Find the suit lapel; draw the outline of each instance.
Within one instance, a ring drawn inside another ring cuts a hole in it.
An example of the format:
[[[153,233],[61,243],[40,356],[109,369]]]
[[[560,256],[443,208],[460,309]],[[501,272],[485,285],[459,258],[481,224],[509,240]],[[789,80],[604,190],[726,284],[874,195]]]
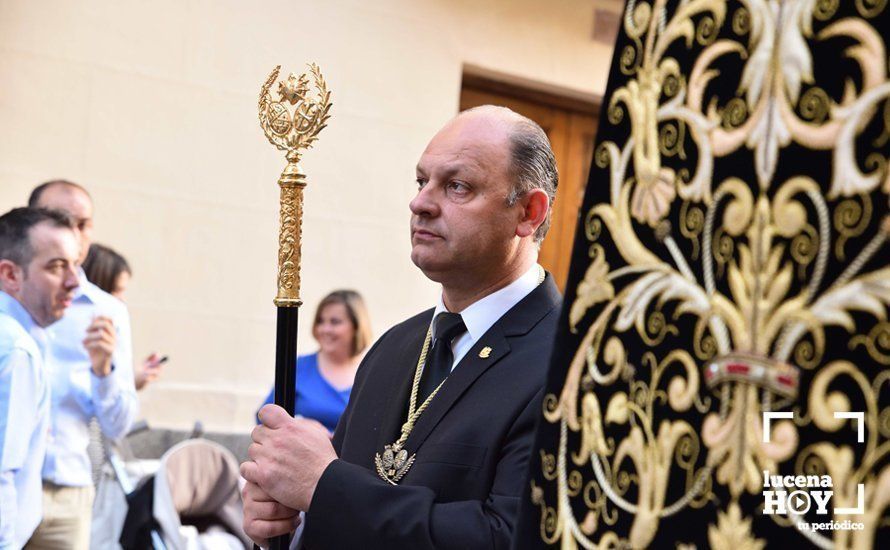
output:
[[[376,447],[377,451],[382,451],[385,445],[391,444],[399,438],[401,431],[401,427],[407,416],[407,412],[414,375],[423,344],[431,320],[432,310],[429,316],[423,316],[424,322],[419,325],[414,335],[403,342],[398,359],[392,370],[392,375],[387,382],[388,387],[392,389],[388,394],[388,403],[385,415],[383,417]]]
[[[505,337],[496,324],[472,347],[447,378],[425,412],[421,415],[406,442],[406,449],[417,449],[423,442],[447,412],[471,385],[486,371],[508,354],[510,349]],[[479,358],[479,352],[486,347],[491,348],[489,358]]]
[[[507,337],[526,334],[554,307],[559,304],[560,295],[549,273],[544,282],[511,309],[482,336],[458,364],[447,378],[425,412],[421,415],[406,442],[405,447],[411,452],[415,452],[423,443],[427,437],[444,416],[481,375],[510,353]],[[492,348],[487,357],[480,357],[480,353],[485,347]]]

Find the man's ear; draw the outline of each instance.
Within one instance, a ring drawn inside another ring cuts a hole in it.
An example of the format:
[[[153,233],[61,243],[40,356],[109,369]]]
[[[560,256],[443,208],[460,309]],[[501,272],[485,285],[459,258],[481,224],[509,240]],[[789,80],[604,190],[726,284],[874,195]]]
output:
[[[545,221],[550,208],[550,201],[546,192],[542,189],[536,188],[525,193],[517,203],[522,207],[522,216],[516,230],[516,235],[522,238],[533,235],[535,232]]]
[[[0,289],[8,293],[19,293],[25,275],[23,269],[9,259],[0,259]]]

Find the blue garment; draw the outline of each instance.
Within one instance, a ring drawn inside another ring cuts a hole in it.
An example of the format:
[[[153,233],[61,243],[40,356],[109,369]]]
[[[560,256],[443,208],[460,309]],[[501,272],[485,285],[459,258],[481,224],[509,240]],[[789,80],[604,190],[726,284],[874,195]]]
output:
[[[296,415],[317,420],[325,426],[329,431],[333,432],[348,402],[351,389],[337,390],[321,375],[318,365],[318,353],[302,356],[297,358]],[[274,387],[265,400],[264,405],[274,403]]]
[[[42,494],[41,467],[44,459],[49,423],[50,390],[43,367],[42,355],[46,341],[44,330],[35,323],[25,308],[15,299],[0,290],[0,549],[23,547],[41,520],[42,514]]]
[[[126,435],[137,413],[138,403],[135,391],[129,315],[124,303],[89,282],[81,270],[80,284],[73,301],[61,320],[47,328],[49,347],[45,360],[52,393],[51,426],[43,472],[43,479],[62,486],[87,486],[92,484],[91,464],[87,450],[89,442],[89,424],[92,417],[96,417],[102,432],[108,439],[116,440]],[[93,319],[99,315],[111,318],[117,333],[117,342],[112,361],[113,371],[101,379],[92,372],[89,356],[82,342]]]

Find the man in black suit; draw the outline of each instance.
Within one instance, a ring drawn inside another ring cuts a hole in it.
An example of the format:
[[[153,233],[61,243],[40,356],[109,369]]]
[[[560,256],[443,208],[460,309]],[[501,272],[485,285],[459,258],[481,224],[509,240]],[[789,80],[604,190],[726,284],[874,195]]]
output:
[[[507,548],[510,544],[525,476],[561,299],[552,279],[537,263],[537,250],[547,230],[558,177],[548,139],[538,125],[506,108],[487,106],[461,113],[434,136],[417,165],[418,193],[411,203],[412,261],[432,280],[443,285],[438,305],[388,330],[368,352],[358,372],[348,406],[330,443],[322,430],[271,405],[263,408],[242,473],[248,482],[244,490],[246,532],[257,542],[292,531],[300,522],[298,511],[306,511],[303,548]]]

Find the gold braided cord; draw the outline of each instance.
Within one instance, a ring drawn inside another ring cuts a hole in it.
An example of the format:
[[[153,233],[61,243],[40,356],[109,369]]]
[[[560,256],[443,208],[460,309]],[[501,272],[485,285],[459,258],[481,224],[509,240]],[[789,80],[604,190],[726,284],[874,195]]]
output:
[[[426,409],[444,383],[444,380],[437,386],[425,400],[415,411],[420,382],[425,365],[427,356],[432,338],[432,324],[428,329],[419,359],[416,367],[409,404],[408,417],[401,430],[401,436],[395,445],[401,448],[404,444],[413,429],[416,421]]]
[[[402,448],[405,442],[409,436],[417,420],[426,409],[446,380],[444,380],[435,388],[417,410],[416,408],[417,396],[421,379],[432,338],[432,322],[428,329],[416,368],[409,403],[408,417],[401,429],[401,436],[395,444],[398,448]],[[537,285],[540,285],[544,280],[546,276],[544,269],[538,264],[538,272],[539,270]]]

